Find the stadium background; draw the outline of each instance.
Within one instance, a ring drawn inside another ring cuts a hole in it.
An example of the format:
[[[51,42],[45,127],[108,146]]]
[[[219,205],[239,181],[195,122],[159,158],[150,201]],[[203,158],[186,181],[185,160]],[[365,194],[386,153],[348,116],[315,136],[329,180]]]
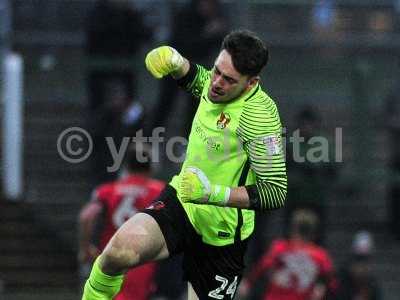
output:
[[[387,191],[391,178],[388,166],[390,148],[388,131],[385,125],[385,97],[398,85],[400,37],[398,29],[400,11],[396,11],[396,1],[382,0],[335,0],[336,22],[328,32],[320,34],[311,27],[311,14],[315,1],[298,0],[221,1],[233,27],[244,27],[254,30],[266,40],[271,48],[271,61],[263,76],[264,85],[279,105],[282,121],[289,127],[293,125],[295,113],[305,105],[314,105],[321,115],[323,132],[334,141],[335,128],[343,128],[343,163],[339,164],[339,177],[327,193],[327,232],[326,244],[339,267],[348,253],[353,234],[360,229],[370,230],[374,234],[376,245],[373,267],[381,283],[385,299],[397,299],[400,294],[400,243],[389,233],[390,205],[387,199]],[[57,152],[56,143],[58,135],[65,129],[72,126],[85,126],[86,102],[84,39],[84,18],[95,1],[31,0],[1,0],[1,54],[2,60],[11,49],[22,56],[24,62],[23,121],[23,193],[20,201],[10,201],[4,197],[0,202],[0,299],[78,299],[76,264],[76,222],[79,209],[88,199],[92,188],[88,163],[70,164],[62,160]],[[173,7],[183,5],[185,1],[152,1],[134,1],[146,16],[146,21],[158,31],[160,40],[167,34],[170,21],[167,16]],[[150,113],[153,109],[158,90],[158,83],[147,74],[143,65],[143,54],[158,42],[156,38],[145,46],[134,65],[138,73],[137,98]],[[279,213],[274,213],[268,229],[262,236],[266,241],[281,234]],[[177,166],[167,162],[158,169],[157,176],[166,179],[177,170]],[[168,137],[179,134],[180,120],[170,117]],[[178,114],[183,111],[184,103],[180,102],[175,108]]]

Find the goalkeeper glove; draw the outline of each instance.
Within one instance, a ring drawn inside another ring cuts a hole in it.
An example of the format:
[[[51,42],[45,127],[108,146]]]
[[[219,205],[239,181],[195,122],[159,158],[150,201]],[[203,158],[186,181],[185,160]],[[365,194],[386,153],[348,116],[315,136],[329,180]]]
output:
[[[178,194],[179,192],[180,197],[183,202],[189,202],[201,204],[209,204],[219,206],[226,206],[229,199],[230,193],[230,188],[224,186],[211,184],[208,179],[204,172],[197,168],[193,167],[189,167],[184,170],[181,179]]]
[[[158,79],[175,71],[182,67],[184,63],[184,59],[178,52],[178,51],[171,47],[167,46],[163,46],[156,48],[149,52],[146,57],[145,60],[146,67],[153,76]]]

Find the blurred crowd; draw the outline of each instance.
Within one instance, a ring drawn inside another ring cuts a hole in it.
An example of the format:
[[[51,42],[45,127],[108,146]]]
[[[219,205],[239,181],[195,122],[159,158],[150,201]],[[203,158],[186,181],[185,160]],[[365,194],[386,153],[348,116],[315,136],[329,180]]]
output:
[[[79,258],[83,279],[89,266],[121,223],[115,220],[125,220],[152,201],[165,183],[157,181],[150,165],[141,165],[128,154],[123,168],[113,173],[107,172],[105,166],[110,166],[111,158],[104,137],[113,137],[118,150],[125,136],[133,136],[142,129],[146,137],[156,127],[168,127],[170,118],[175,118],[173,109],[181,94],[176,83],[167,78],[160,82],[158,97],[153,111],[146,112],[137,96],[137,76],[132,62],[137,61],[137,54],[144,45],[154,42],[173,46],[195,63],[209,64],[209,59],[218,52],[221,39],[231,28],[230,21],[224,10],[222,1],[216,0],[192,0],[171,9],[169,34],[160,33],[150,26],[139,9],[131,1],[111,0],[99,0],[95,4],[88,18],[86,30],[87,37],[86,52],[88,61],[87,80],[89,123],[94,137],[93,178],[94,196],[82,209],[80,216],[80,245]],[[338,266],[326,246],[326,224],[329,194],[341,171],[329,156],[334,156],[334,150],[330,149],[327,160],[322,159],[317,162],[298,161],[291,155],[287,155],[289,186],[288,197],[281,224],[282,232],[278,234],[269,233],[269,239],[255,239],[248,272],[244,276],[237,298],[242,299],[319,300],[326,299],[349,300],[373,300],[382,299],[379,283],[371,270],[371,263],[374,259],[374,236],[366,230],[356,232],[351,245],[343,245],[349,249],[347,258],[342,266]],[[129,275],[133,283],[131,288],[137,288],[137,299],[177,299],[185,294],[180,276],[178,260],[172,262],[148,265]],[[342,11],[338,10],[334,0],[320,0],[315,2],[307,25],[314,34],[314,38],[324,40],[339,38],[337,29],[348,25],[350,21]],[[325,136],[321,124],[321,115],[315,107],[307,105],[298,111],[287,134],[297,131],[303,140],[295,150],[294,143],[287,143],[287,153],[297,153],[305,158],[313,144],[309,141],[316,136]],[[397,89],[388,101],[388,127],[393,137],[393,159],[391,165],[394,173],[398,171],[397,153],[398,94]],[[373,31],[384,31],[398,26],[396,19],[385,18],[385,12],[377,12],[357,21],[359,26],[366,26]],[[196,106],[187,104],[193,99],[185,99],[185,113],[180,118],[179,134],[187,138]],[[393,199],[393,232],[398,235],[398,203]],[[258,216],[258,231],[268,231],[269,216]],[[390,190],[390,197],[397,200],[399,193],[397,183]],[[146,199],[139,190],[152,191]],[[283,21],[280,25],[290,28],[291,24]],[[125,299],[122,291],[119,299]]]

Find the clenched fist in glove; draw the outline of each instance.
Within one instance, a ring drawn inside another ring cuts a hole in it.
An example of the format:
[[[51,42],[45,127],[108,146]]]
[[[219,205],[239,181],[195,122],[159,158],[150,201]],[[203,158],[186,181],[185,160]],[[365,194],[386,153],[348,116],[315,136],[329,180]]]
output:
[[[184,170],[179,187],[178,194],[179,192],[180,197],[183,202],[189,202],[201,204],[209,204],[219,206],[226,206],[227,202],[228,202],[231,190],[229,187],[221,186],[222,185],[211,184],[204,172],[197,168],[193,167],[189,167]]]
[[[179,54],[177,50],[171,47],[167,46],[163,46],[156,48],[149,52],[146,57],[145,60],[146,67],[151,74],[156,78],[159,79],[180,69],[185,64],[185,59]]]

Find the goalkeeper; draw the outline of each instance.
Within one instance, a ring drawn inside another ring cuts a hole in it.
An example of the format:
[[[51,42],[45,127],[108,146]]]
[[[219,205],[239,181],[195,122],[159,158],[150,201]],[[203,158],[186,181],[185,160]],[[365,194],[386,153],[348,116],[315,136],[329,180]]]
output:
[[[124,274],[128,269],[150,261],[160,260],[184,252],[183,267],[185,278],[188,282],[188,299],[233,299],[241,278],[244,266],[243,259],[248,241],[253,232],[255,211],[267,211],[282,207],[285,201],[287,181],[281,134],[282,128],[276,104],[261,88],[259,74],[268,61],[268,50],[262,41],[251,31],[241,30],[232,32],[224,38],[220,52],[211,71],[190,62],[175,49],[164,45],[147,53],[145,61],[147,69],[156,79],[171,75],[180,86],[199,99],[198,108],[193,121],[185,160],[179,175],[174,176],[167,187],[152,206],[128,220],[115,234],[97,260],[85,285],[83,300],[110,300],[120,289]]]

